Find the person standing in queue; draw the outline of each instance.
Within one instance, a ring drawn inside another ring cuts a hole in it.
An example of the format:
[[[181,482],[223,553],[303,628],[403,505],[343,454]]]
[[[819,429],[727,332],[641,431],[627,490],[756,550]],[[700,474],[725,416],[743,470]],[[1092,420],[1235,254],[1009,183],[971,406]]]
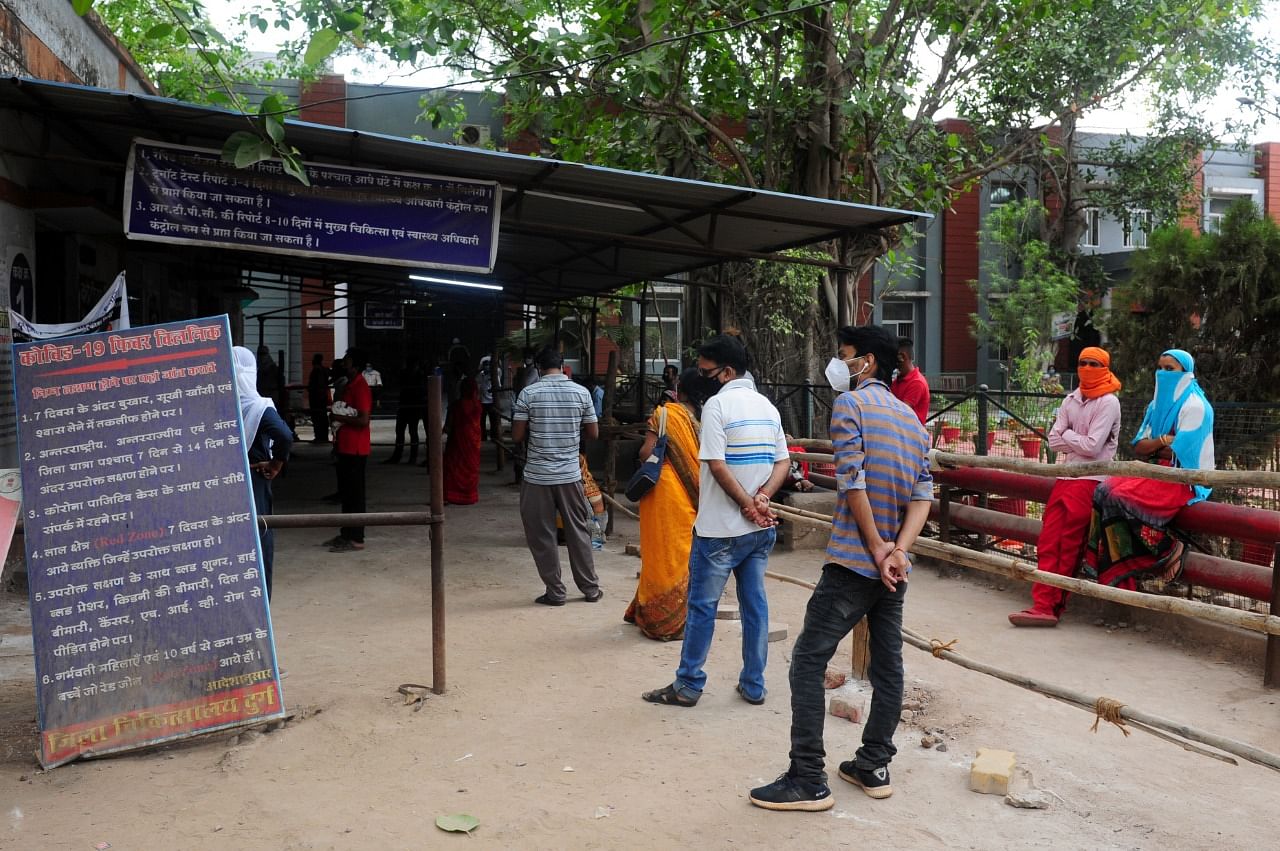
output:
[[[342,396],[343,413],[332,413],[331,418],[340,425],[335,441],[338,491],[343,513],[364,513],[366,509],[366,469],[371,447],[370,434],[370,421],[372,409],[371,391],[362,374],[367,364],[363,351],[351,347],[342,360],[347,380]],[[350,552],[364,549],[364,527],[343,527],[338,535],[324,542],[332,552]]]
[[[313,356],[311,369],[308,379],[308,405],[314,433],[312,442],[318,444],[329,444],[329,421],[328,417],[330,370],[324,366],[322,353],[317,353]]]
[[[707,681],[704,667],[710,651],[718,605],[730,574],[734,574],[742,626],[742,665],[736,689],[740,697],[752,706],[764,704],[767,693],[764,679],[768,648],[768,603],[763,580],[776,538],[776,518],[769,503],[788,477],[790,460],[779,412],[748,380],[748,351],[737,338],[726,334],[711,338],[698,349],[698,374],[719,385],[703,407],[699,450],[698,505],[689,560],[688,605],[679,665],[673,683],[642,694],[642,700],[659,705],[693,707],[699,702]]]
[[[547,346],[538,353],[535,362],[542,377],[521,391],[513,408],[512,441],[525,445],[526,456],[520,493],[520,512],[527,542],[546,591],[533,602],[548,606],[564,606],[566,594],[558,554],[556,520],[557,512],[562,519],[573,579],[587,602],[596,603],[603,597],[594,565],[590,532],[591,510],[586,497],[579,458],[582,437],[597,439],[598,425],[591,399],[586,389],[564,376],[562,354]]]
[[[244,347],[236,346],[233,350],[233,365],[250,470],[250,480],[256,512],[259,517],[272,515],[273,509],[272,481],[278,476],[289,458],[292,445],[292,432],[275,409],[272,401],[257,392],[257,360],[253,352]],[[259,528],[263,562],[262,566],[268,600],[272,592],[274,549],[274,530]]]
[[[897,340],[886,328],[845,326],[838,331],[838,354],[827,364],[826,377],[836,393],[830,427],[835,460],[838,497],[821,577],[808,603],[803,628],[794,645],[790,673],[792,716],[790,766],[775,782],[750,790],[750,803],[769,810],[820,811],[832,808],[835,801],[826,781],[823,730],[826,707],[823,684],[826,668],[841,641],[865,617],[868,622],[871,656],[868,675],[874,693],[856,757],[839,764],[839,776],[878,800],[892,794],[888,766],[896,752],[892,739],[900,719],[904,682],[902,655],[902,621],[910,561],[907,553],[926,522],[934,493],[928,461],[929,438],[916,413],[892,393],[888,384],[897,356]]]

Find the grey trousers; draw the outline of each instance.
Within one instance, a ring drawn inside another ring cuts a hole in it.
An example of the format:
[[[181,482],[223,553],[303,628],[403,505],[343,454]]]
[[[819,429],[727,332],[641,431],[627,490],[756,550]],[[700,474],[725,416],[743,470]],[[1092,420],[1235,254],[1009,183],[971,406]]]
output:
[[[555,600],[565,600],[566,588],[563,582],[557,544],[556,516],[558,512],[563,519],[570,565],[575,583],[585,596],[594,596],[599,589],[592,553],[589,529],[590,512],[581,481],[556,485],[539,485],[523,481],[520,492],[520,512],[528,545],[549,598]]]

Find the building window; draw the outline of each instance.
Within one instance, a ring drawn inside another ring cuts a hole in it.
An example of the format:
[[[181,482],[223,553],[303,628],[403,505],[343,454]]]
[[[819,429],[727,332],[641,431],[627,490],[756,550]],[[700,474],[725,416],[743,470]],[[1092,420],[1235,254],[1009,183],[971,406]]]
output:
[[[1207,211],[1204,218],[1203,231],[1208,232],[1219,232],[1222,221],[1229,209],[1243,198],[1248,198],[1252,201],[1252,195],[1242,193],[1234,194],[1212,195],[1208,198]]]
[[[881,325],[897,336],[909,338],[919,343],[916,339],[915,303],[910,301],[884,301],[881,307],[882,318]],[[919,356],[919,348],[917,344],[917,359]]]
[[[683,307],[682,292],[679,288],[653,287],[649,289],[649,297],[645,313],[645,371],[651,374],[659,374],[668,362],[679,366],[682,362],[682,317]],[[639,322],[640,304],[634,304],[634,321]],[[635,349],[637,361],[641,353],[638,340]]]
[[[1123,246],[1127,248],[1145,248],[1148,243],[1148,237],[1153,227],[1153,221],[1151,211],[1143,209],[1131,209],[1126,211],[1124,222],[1124,235]]]
[[[1080,238],[1080,246],[1085,247],[1098,247],[1100,243],[1100,231],[1101,217],[1100,210],[1096,208],[1088,208],[1083,211],[1084,230]]]
[[[993,210],[1011,202],[1024,200],[1026,196],[1025,188],[1017,183],[1010,181],[993,181],[989,184],[988,195],[989,207]]]

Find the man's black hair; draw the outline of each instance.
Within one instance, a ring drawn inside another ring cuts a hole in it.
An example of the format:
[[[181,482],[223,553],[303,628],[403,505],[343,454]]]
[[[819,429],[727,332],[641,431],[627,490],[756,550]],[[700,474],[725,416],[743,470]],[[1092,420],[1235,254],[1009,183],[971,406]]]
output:
[[[899,352],[905,351],[912,360],[914,360],[914,342],[911,338],[904,336],[899,336],[897,339],[897,346]]]
[[[862,378],[873,377],[888,382],[896,365],[898,346],[897,337],[885,328],[878,325],[871,324],[860,326],[844,326],[838,330],[839,344],[852,346],[859,355],[872,354],[876,360],[876,374],[872,376],[863,375]]]
[[[725,334],[720,334],[709,339],[698,348],[697,355],[714,363],[719,367],[732,367],[739,378],[747,372],[749,367],[747,351],[745,347],[738,338]]]
[[[683,395],[700,415],[701,410],[707,400],[719,390],[720,386],[714,379],[703,378],[696,367],[691,367],[682,371],[678,377],[677,388],[678,393]]]
[[[322,364],[324,355],[318,352],[313,355],[312,364]]]
[[[544,371],[563,367],[563,357],[560,352],[549,346],[540,349],[535,358],[535,364],[539,370]]]
[[[353,368],[358,372],[362,372],[368,364],[367,358],[363,350],[353,347],[348,349],[345,358],[349,368]]]

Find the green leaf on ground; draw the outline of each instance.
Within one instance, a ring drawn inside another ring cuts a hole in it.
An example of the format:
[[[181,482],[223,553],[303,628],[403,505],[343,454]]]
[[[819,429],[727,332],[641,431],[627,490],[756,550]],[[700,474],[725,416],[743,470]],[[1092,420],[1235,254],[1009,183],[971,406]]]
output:
[[[462,832],[468,834],[479,826],[479,820],[468,814],[439,815],[436,820],[437,827],[443,830],[451,832]]]

